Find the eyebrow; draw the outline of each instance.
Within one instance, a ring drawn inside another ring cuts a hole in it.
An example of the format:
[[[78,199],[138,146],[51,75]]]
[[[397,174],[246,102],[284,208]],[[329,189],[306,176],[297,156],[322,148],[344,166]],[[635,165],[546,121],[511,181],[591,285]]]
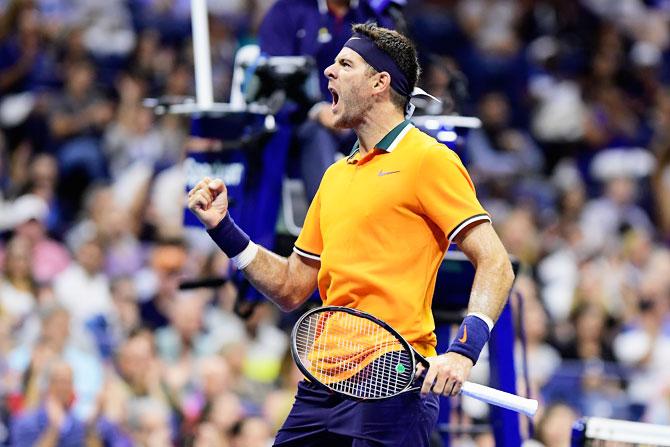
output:
[[[336,63],[340,62],[338,63],[349,62],[351,64],[353,63],[352,60],[349,59],[345,57],[341,57],[337,58],[336,56],[335,60],[335,64]]]

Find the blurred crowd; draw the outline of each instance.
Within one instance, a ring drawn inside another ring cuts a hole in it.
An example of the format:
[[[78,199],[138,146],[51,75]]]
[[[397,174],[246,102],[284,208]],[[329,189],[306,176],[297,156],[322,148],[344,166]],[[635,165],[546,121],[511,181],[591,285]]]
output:
[[[189,0],[0,0],[0,445],[193,446],[267,447],[289,410],[299,375],[290,358],[286,326],[275,307],[261,303],[244,319],[234,312],[238,289],[233,281],[215,289],[178,290],[182,278],[230,277],[229,260],[211,244],[193,243],[182,228],[184,184],[180,163],[185,150],[207,144],[189,137],[187,118],[155,115],[141,104],[144,97],[191,97],[194,93]],[[477,186],[478,192],[509,252],[522,262],[511,299],[517,322],[517,370],[519,390],[542,400],[532,443],[551,447],[568,445],[570,424],[581,415],[670,423],[670,238],[670,1],[658,0],[409,0],[404,8],[407,29],[418,46],[423,67],[422,88],[444,100],[435,113],[479,116],[483,127],[472,130],[457,148]],[[209,0],[214,94],[218,101],[229,97],[235,50],[254,41],[258,26],[273,0]],[[458,420],[473,427],[488,421],[486,407],[465,399]],[[456,445],[492,445],[491,433],[474,429],[475,435],[460,435]],[[487,382],[486,354],[473,371],[473,380]]]

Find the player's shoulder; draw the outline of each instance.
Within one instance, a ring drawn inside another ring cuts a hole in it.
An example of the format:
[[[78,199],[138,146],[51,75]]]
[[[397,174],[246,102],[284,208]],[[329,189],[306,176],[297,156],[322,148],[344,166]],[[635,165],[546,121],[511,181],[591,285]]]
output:
[[[323,177],[329,177],[337,174],[343,170],[345,170],[348,163],[348,157],[342,157],[329,166],[326,170]]]
[[[412,149],[420,159],[426,159],[437,161],[441,160],[461,163],[460,162],[460,158],[453,150],[430,135],[423,131],[415,127],[408,135],[412,140],[407,142],[412,145]]]

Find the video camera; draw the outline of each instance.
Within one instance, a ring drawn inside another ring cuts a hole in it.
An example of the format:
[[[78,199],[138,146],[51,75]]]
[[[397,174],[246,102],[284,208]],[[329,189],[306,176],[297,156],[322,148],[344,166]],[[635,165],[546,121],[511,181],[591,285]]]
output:
[[[282,56],[266,57],[262,56],[244,68],[247,72],[243,88],[246,102],[264,105],[274,112],[278,111],[288,100],[302,107],[309,107],[320,99],[320,95],[316,67],[316,63],[313,58],[304,56]]]

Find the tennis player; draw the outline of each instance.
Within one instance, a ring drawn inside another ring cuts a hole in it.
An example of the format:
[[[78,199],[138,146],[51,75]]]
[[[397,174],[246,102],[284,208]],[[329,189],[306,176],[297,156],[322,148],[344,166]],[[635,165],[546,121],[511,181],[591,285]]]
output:
[[[432,364],[425,374],[420,393],[407,393],[377,401],[357,401],[343,398],[306,381],[300,384],[293,408],[275,440],[275,446],[323,447],[328,446],[427,446],[438,415],[438,396],[456,396],[478,358],[504,305],[513,280],[513,271],[506,251],[492,227],[489,216],[478,202],[472,181],[456,154],[405,120],[407,106],[419,74],[416,51],[410,40],[394,31],[371,24],[358,24],[331,66],[325,72],[333,98],[331,110],[337,127],[353,129],[359,138],[349,157],[335,163],[326,171],[291,256],[285,259],[253,243],[227,214],[227,191],[221,180],[205,178],[189,192],[189,208],[203,222],[212,238],[258,290],[287,312],[298,308],[317,287],[324,305],[348,306],[369,312],[397,329]],[[448,352],[437,355],[431,306],[437,271],[446,250],[453,241],[477,267],[467,314]]]

